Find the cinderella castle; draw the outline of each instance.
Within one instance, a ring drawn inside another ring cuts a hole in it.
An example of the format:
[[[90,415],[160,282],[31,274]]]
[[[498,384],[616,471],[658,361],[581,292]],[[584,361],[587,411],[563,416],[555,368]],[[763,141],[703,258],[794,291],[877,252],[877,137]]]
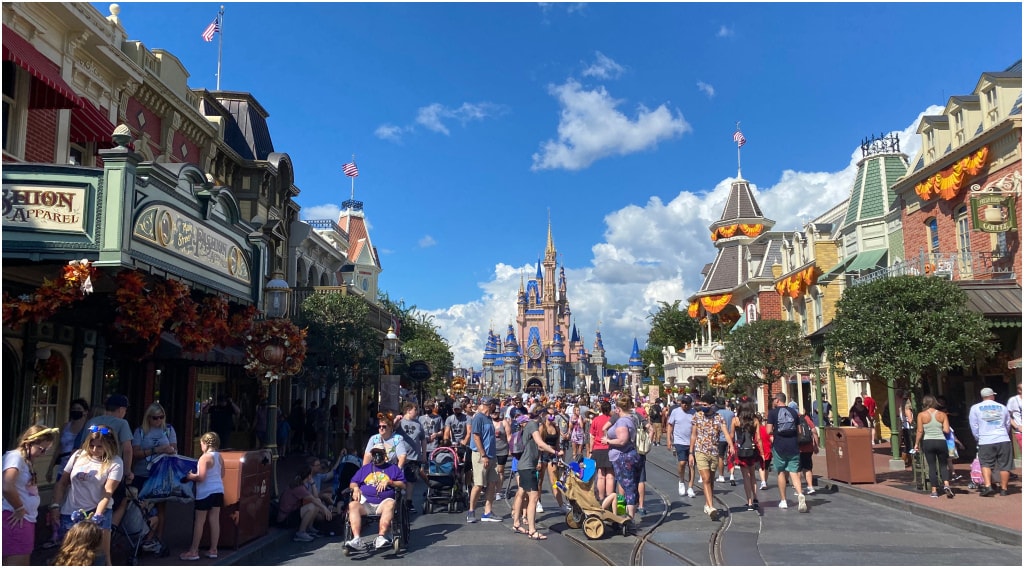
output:
[[[489,329],[483,359],[482,386],[492,391],[503,392],[598,392],[606,389],[606,358],[600,331],[597,331],[592,353],[587,351],[583,340],[571,318],[564,267],[559,268],[549,220],[544,260],[538,263],[536,275],[528,281],[522,278],[517,297],[517,313],[515,325],[509,324],[504,338]],[[571,333],[566,344],[565,333],[571,325]]]

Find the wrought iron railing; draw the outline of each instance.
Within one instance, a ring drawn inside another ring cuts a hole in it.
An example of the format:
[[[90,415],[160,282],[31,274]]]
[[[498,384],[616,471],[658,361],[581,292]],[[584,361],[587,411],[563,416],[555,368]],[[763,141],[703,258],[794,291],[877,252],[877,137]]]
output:
[[[850,285],[854,286],[885,278],[908,275],[919,275],[939,277],[956,280],[1014,279],[1015,277],[1013,255],[989,252],[953,252],[951,253],[922,253],[916,258],[911,258],[890,266],[860,276],[854,275],[850,276]]]
[[[336,232],[346,240],[348,240],[349,236],[347,232],[341,229],[337,223],[330,219],[316,219],[314,220],[306,220],[305,222],[315,230],[328,230]]]

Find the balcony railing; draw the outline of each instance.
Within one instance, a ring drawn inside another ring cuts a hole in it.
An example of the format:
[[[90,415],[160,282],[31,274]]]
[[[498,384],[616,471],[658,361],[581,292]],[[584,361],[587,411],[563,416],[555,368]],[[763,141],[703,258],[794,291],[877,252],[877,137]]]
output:
[[[324,230],[333,231],[342,236],[346,240],[348,240],[349,236],[346,231],[342,230],[337,223],[330,219],[316,219],[314,220],[306,220],[305,223],[306,223],[315,230]]]
[[[1015,279],[1013,255],[988,252],[954,252],[952,253],[923,253],[917,257],[859,276],[850,276],[850,284],[854,286],[885,278],[908,275],[919,275],[939,277],[956,280]]]

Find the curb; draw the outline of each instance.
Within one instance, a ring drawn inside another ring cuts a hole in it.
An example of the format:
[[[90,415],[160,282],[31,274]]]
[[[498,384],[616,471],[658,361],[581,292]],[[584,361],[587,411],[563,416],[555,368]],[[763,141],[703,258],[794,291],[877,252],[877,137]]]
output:
[[[898,510],[944,523],[951,526],[989,537],[1004,544],[1019,545],[1022,539],[1022,533],[1008,528],[928,507],[909,501],[904,501],[866,490],[845,482],[836,481],[823,477],[818,477],[819,482],[847,491],[850,495]]]
[[[294,530],[290,530],[272,527],[267,535],[256,539],[213,563],[214,566],[253,565],[261,564],[255,560],[264,553],[264,550],[277,546],[285,542],[289,542],[294,534]]]

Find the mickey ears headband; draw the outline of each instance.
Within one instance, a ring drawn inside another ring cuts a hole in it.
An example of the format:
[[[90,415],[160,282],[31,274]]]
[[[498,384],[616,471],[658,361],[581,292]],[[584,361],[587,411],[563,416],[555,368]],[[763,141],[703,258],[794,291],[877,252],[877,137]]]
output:
[[[55,436],[60,433],[60,429],[55,427],[51,428],[47,428],[43,430],[37,432],[25,438],[25,442],[33,442],[41,438],[49,436]]]

